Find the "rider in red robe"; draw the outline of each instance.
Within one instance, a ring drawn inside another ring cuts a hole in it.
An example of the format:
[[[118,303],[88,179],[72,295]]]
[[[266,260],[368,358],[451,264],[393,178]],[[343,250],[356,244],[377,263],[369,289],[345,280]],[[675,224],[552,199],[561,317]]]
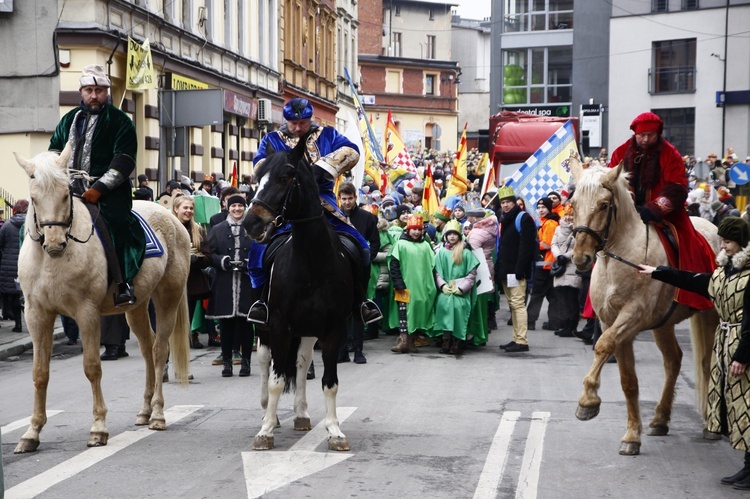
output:
[[[633,120],[630,127],[635,134],[613,152],[609,167],[616,166],[623,160],[624,170],[630,173],[629,181],[631,189],[634,194],[637,209],[644,223],[653,223],[660,226],[666,221],[674,227],[678,245],[678,267],[683,270],[707,273],[713,272],[715,255],[706,240],[694,227],[684,207],[688,192],[686,170],[680,154],[675,147],[661,136],[663,129],[663,122],[659,116],[653,113],[647,112],[639,115]],[[712,308],[711,301],[699,295],[679,289],[675,297],[678,302],[699,310]]]

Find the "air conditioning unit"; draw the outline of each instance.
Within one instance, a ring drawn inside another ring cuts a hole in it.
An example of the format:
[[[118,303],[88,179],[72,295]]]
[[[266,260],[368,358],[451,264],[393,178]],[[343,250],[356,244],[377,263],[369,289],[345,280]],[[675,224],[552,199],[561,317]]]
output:
[[[263,123],[270,123],[271,121],[272,107],[270,99],[260,98],[258,102],[257,121]]]

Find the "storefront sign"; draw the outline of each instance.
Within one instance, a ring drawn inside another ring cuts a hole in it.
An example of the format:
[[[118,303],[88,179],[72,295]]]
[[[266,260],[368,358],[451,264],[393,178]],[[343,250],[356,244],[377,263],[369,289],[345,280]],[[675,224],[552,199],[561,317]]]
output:
[[[170,90],[188,90],[207,89],[209,88],[208,84],[169,72],[165,73],[165,89]]]
[[[224,90],[224,110],[229,113],[241,116],[252,120],[256,120],[258,106],[256,101],[227,90]]]

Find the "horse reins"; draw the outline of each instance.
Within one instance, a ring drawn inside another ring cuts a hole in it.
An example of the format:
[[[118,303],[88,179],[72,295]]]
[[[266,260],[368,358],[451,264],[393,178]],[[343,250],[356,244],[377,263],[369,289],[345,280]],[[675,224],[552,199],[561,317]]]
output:
[[[322,208],[320,213],[311,217],[299,219],[287,219],[285,215],[293,190],[299,186],[298,178],[294,176],[292,184],[287,188],[281,210],[278,214],[276,210],[267,203],[256,196],[251,201],[252,204],[257,204],[269,212],[274,218],[269,224],[273,224],[277,228],[283,225],[287,222],[294,224],[299,224],[311,222],[323,216]],[[296,167],[289,165],[294,169],[296,170]]]

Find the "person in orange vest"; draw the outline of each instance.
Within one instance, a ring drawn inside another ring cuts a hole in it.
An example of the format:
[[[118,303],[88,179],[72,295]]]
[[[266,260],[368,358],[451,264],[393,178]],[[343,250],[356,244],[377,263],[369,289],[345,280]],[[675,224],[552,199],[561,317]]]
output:
[[[539,316],[542,304],[545,298],[550,301],[554,290],[552,277],[550,271],[555,259],[551,250],[552,241],[555,231],[559,224],[560,217],[552,211],[553,201],[548,197],[540,199],[537,203],[537,209],[540,219],[540,225],[538,229],[540,260],[535,271],[531,295],[527,306],[528,316],[528,330],[535,330],[535,323]],[[542,325],[544,329],[554,330],[559,329],[552,319]],[[554,307],[550,306],[548,314],[553,312]]]

